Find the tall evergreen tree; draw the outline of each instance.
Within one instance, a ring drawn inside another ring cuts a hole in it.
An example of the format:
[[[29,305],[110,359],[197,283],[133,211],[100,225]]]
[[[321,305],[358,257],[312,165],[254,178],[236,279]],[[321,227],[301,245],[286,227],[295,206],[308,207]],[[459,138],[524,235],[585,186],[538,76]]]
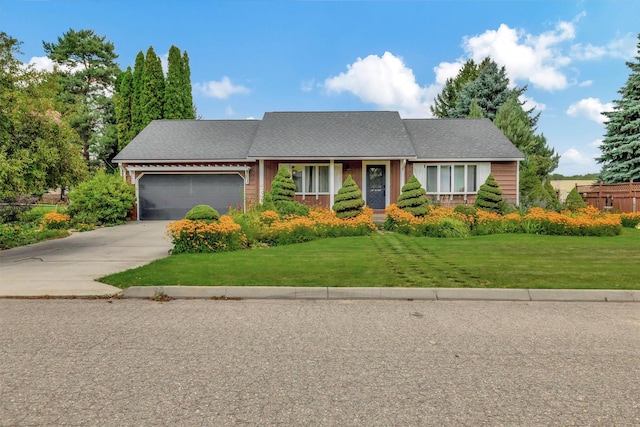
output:
[[[600,174],[600,179],[605,182],[612,183],[635,181],[640,183],[640,41],[637,48],[636,62],[625,62],[631,71],[626,84],[617,92],[621,95],[621,99],[613,101],[614,111],[602,113],[609,119],[606,123],[606,133],[601,146],[602,155],[596,160],[603,165]]]
[[[477,100],[478,99],[473,99],[471,104],[470,106],[470,110],[468,116],[468,118],[484,118],[484,115],[482,110],[479,106]]]
[[[136,57],[134,67],[132,78],[133,94],[131,108],[131,117],[132,123],[131,128],[131,132],[134,137],[144,128],[143,121],[143,114],[142,99],[145,59],[143,51],[139,51]]]
[[[195,107],[193,103],[192,92],[191,75],[188,52],[184,51],[182,58],[182,86],[183,106],[182,119],[195,119],[196,113]]]
[[[120,75],[116,86],[116,92],[113,97],[114,105],[116,114],[118,145],[119,151],[128,144],[135,135],[132,130],[132,112],[133,90],[133,75],[130,67]]]
[[[164,102],[165,82],[160,58],[155,53],[153,47],[150,46],[146,53],[144,67],[142,92],[141,93],[142,119],[143,128],[149,124],[152,120],[163,119]]]
[[[83,146],[83,155],[87,164],[93,155],[108,163],[118,147],[114,130],[115,122],[114,111],[111,98],[108,94],[113,92],[115,80],[119,70],[113,43],[106,41],[106,37],[95,34],[93,30],[76,30],[71,29],[54,43],[43,42],[43,47],[49,58],[59,65],[57,72],[60,84],[59,98],[67,108],[63,113],[70,115],[69,122],[81,138]]]
[[[459,71],[455,78],[451,78],[447,79],[444,87],[441,93],[437,95],[434,101],[434,105],[429,108],[435,117],[442,118],[452,117],[455,110],[458,97],[461,90],[466,84],[473,81],[477,78],[481,68],[486,65],[487,59],[480,64],[476,64],[472,59],[467,61]]]
[[[509,81],[504,67],[498,68],[498,66],[494,61],[490,61],[480,69],[477,79],[468,83],[463,87],[458,95],[456,106],[452,113],[452,117],[468,117],[472,103],[475,98],[478,105],[482,110],[485,117],[493,120],[500,106],[514,93],[518,96],[524,92],[524,89],[519,89],[513,90],[509,89]]]
[[[184,110],[183,83],[184,83],[182,58],[180,50],[173,44],[169,50],[168,61],[168,70],[165,85],[164,112],[163,117],[166,119],[183,119]]]

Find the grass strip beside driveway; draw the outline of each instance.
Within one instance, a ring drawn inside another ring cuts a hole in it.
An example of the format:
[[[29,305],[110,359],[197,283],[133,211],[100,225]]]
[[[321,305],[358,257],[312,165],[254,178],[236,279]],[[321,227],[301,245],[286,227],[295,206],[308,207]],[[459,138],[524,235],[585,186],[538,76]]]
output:
[[[532,288],[579,289],[640,289],[640,230],[625,229],[619,237],[574,237],[513,234],[443,239],[412,237],[396,234],[390,234],[319,240],[302,244],[215,254],[180,254],[155,261],[145,266],[100,278],[102,282],[123,288],[131,286],[309,286],[352,287],[356,286],[419,287]]]

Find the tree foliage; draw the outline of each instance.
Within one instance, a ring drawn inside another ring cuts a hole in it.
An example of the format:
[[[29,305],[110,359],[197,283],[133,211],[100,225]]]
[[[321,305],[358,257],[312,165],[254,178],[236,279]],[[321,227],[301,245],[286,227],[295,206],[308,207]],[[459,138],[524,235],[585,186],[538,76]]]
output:
[[[493,174],[489,174],[484,184],[482,184],[478,192],[474,205],[477,208],[494,212],[501,212],[503,199],[502,196],[502,191],[494,177]]]
[[[86,176],[86,167],[82,159],[77,135],[67,122],[65,117],[56,110],[61,107],[56,99],[58,86],[52,74],[37,72],[32,68],[21,63],[16,57],[19,52],[20,41],[0,31],[0,200],[11,202],[24,195],[40,194],[51,188],[64,187],[74,184]]]
[[[145,56],[144,69],[142,80],[141,102],[142,114],[142,128],[146,127],[151,121],[163,118],[165,93],[165,81],[160,58],[156,54],[152,46],[150,46]]]
[[[402,209],[413,214],[415,216],[425,216],[428,212],[428,200],[426,196],[426,190],[421,185],[417,178],[413,174],[406,184],[402,187],[400,196],[398,198],[397,206]]]
[[[613,111],[602,113],[609,119],[606,123],[606,133],[600,148],[603,154],[596,160],[603,165],[599,176],[603,182],[614,183],[634,181],[640,182],[640,33],[638,38],[636,62],[626,62],[631,71],[626,83],[618,92],[622,98],[613,101],[614,107]]]
[[[77,221],[89,224],[104,225],[112,225],[124,222],[135,202],[135,190],[133,186],[124,182],[120,176],[115,174],[107,174],[100,169],[92,178],[77,185],[69,194],[70,201],[69,214]]]
[[[586,208],[587,206],[575,187],[569,192],[565,201],[564,208],[568,210],[575,211],[580,208]]]
[[[108,165],[117,149],[115,125],[115,113],[110,95],[114,90],[114,85],[119,69],[115,61],[117,57],[113,43],[107,41],[105,36],[99,36],[92,30],[76,30],[71,29],[52,43],[43,42],[43,47],[49,58],[57,64],[56,72],[60,86],[58,96],[65,107],[63,113],[69,117],[69,122],[82,141],[84,159],[88,163],[92,158],[96,158]]]
[[[133,74],[130,67],[127,67],[126,71],[122,72],[116,83],[116,92],[113,97],[117,126],[117,131],[118,149],[120,150],[136,136],[133,132],[132,108],[134,95]]]
[[[335,212],[337,217],[343,219],[354,217],[362,212],[365,203],[362,197],[362,193],[353,178],[349,175],[335,197],[335,201],[332,208]]]
[[[480,70],[489,59],[478,65],[472,60],[467,61],[459,71],[455,78],[450,78],[446,80],[445,85],[441,93],[436,96],[433,106],[429,107],[434,117],[445,118],[454,117],[453,112],[456,108],[458,96],[462,89],[466,84],[475,80],[478,76]]]
[[[170,47],[168,59],[168,70],[166,79],[164,113],[164,119],[191,119],[195,118],[191,90],[189,60],[186,52],[182,56],[178,47],[174,46]]]
[[[295,194],[295,184],[290,175],[289,170],[285,166],[281,166],[273,180],[271,186],[271,196],[274,203],[281,201],[293,201]]]
[[[144,53],[140,50],[136,56],[133,70],[132,79],[133,93],[131,107],[131,117],[132,123],[130,132],[134,137],[144,128],[143,121],[143,112],[142,95],[144,83],[143,82],[144,77],[145,61]]]

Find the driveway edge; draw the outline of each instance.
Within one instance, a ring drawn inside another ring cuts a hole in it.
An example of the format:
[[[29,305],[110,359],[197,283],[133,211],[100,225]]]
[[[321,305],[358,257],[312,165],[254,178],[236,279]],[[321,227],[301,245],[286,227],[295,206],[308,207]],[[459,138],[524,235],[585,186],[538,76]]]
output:
[[[145,298],[152,299],[162,296],[179,299],[214,299],[218,298],[241,299],[275,299],[348,300],[356,299],[367,300],[454,300],[511,301],[551,301],[574,302],[640,302],[640,291],[630,290],[518,289],[489,288],[485,289],[471,288],[400,288],[362,287],[300,287],[250,286],[244,287],[226,286],[216,287],[182,286],[134,286],[124,290],[124,298]]]

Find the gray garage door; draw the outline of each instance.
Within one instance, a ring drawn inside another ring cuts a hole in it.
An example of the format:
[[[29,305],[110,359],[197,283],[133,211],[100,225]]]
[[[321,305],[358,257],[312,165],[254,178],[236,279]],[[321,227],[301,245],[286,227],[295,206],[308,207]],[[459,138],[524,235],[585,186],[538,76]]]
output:
[[[205,204],[212,206],[221,214],[227,213],[230,205],[235,208],[243,206],[244,193],[243,189],[244,181],[242,177],[236,174],[145,174],[139,180],[139,186],[140,220],[170,220],[181,219],[194,205]]]

